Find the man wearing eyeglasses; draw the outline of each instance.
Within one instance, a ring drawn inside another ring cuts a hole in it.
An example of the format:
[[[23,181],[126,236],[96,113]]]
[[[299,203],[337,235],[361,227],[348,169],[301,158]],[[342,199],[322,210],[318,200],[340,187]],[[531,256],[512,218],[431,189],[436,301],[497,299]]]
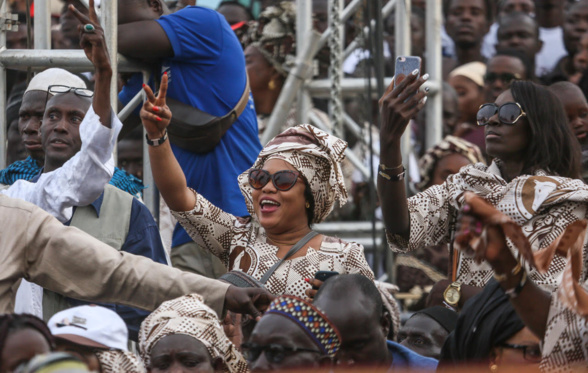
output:
[[[515,49],[509,48],[507,49],[499,49],[494,57],[490,58],[487,63],[486,73],[484,76],[484,93],[487,102],[494,102],[499,95],[510,87],[511,83],[516,80],[526,80],[530,78],[528,72],[532,67],[529,58],[523,53]]]

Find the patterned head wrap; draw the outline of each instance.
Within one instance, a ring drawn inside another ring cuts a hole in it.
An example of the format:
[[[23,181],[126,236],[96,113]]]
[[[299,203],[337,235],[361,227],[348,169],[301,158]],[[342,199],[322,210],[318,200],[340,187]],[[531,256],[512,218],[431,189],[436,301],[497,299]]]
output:
[[[180,334],[191,336],[204,344],[213,359],[221,358],[224,364],[224,372],[247,372],[247,362],[233,344],[227,338],[215,312],[203,303],[202,297],[197,294],[190,294],[164,303],[152,313],[143,321],[139,334],[139,346],[142,358],[146,366],[150,366],[150,358],[151,352],[156,343],[166,336]]]
[[[439,160],[451,154],[459,154],[464,156],[472,163],[485,163],[484,157],[483,157],[479,147],[463,139],[453,136],[446,136],[442,141],[435,146],[431,148],[423,155],[419,161],[419,166],[421,181],[415,185],[421,191],[428,187],[432,179],[435,168]]]
[[[280,159],[286,161],[299,171],[309,184],[314,200],[314,218],[312,223],[318,223],[324,220],[333,209],[336,200],[340,201],[341,206],[347,202],[347,192],[344,181],[341,165],[347,145],[345,141],[320,130],[308,124],[302,124],[288,129],[271,140],[260,153],[252,168],[262,168],[266,161],[270,159]],[[254,212],[252,196],[252,189],[248,181],[249,169],[239,176],[239,184],[250,214],[254,217]]]
[[[138,356],[131,352],[127,351],[98,351],[96,355],[100,363],[102,373],[117,373],[121,372],[130,373],[144,373],[147,371],[138,357]]]
[[[295,5],[293,2],[283,1],[276,5],[267,7],[260,15],[259,20],[249,23],[249,43],[260,51],[272,66],[281,74],[285,76],[287,72],[293,65],[295,57],[296,45],[295,41],[296,29],[295,31],[296,17]]]
[[[303,299],[293,296],[286,295],[278,298],[273,301],[266,312],[266,315],[271,314],[281,315],[290,319],[300,326],[319,348],[323,354],[332,357],[336,354],[340,347],[341,339],[339,332],[336,328],[316,306],[303,300]]]

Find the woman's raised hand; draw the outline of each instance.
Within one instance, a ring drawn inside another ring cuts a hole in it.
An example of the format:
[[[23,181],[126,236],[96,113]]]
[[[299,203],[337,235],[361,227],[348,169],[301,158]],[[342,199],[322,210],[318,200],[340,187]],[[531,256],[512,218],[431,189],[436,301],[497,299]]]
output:
[[[88,8],[89,10],[89,15],[87,16],[83,14],[72,5],[69,5],[69,9],[73,14],[81,23],[78,27],[78,31],[80,34],[80,45],[83,49],[88,59],[92,62],[96,69],[98,71],[106,69],[110,70],[111,68],[108,51],[106,45],[104,31],[100,25],[94,6],[94,0],[90,0]]]
[[[406,77],[395,88],[393,81],[379,101],[381,120],[381,127],[380,132],[382,140],[399,140],[406,128],[410,119],[414,117],[423,107],[426,101],[426,94],[428,90],[419,91],[419,89],[429,76],[427,74],[417,79],[418,69]]]
[[[484,260],[491,265],[496,273],[507,273],[517,266],[517,260],[506,244],[506,236],[510,239],[517,248],[520,254],[531,266],[535,266],[533,255],[529,242],[518,225],[509,218],[472,192],[465,192],[465,203],[458,218],[455,240],[455,247],[474,257],[478,263]]]
[[[162,138],[165,134],[166,129],[171,121],[172,114],[169,108],[166,104],[166,95],[168,84],[168,77],[166,72],[162,77],[158,94],[156,97],[151,89],[148,85],[142,85],[147,97],[140,112],[140,117],[150,139]]]

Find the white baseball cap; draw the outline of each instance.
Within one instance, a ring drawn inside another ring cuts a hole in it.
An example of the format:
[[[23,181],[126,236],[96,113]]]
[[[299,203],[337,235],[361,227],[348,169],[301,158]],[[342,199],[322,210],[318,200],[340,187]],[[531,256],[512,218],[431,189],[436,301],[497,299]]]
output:
[[[92,305],[85,305],[68,309],[57,313],[49,320],[48,325],[51,332],[56,338],[66,340],[73,343],[85,346],[108,349],[127,351],[128,335],[127,327],[121,317],[112,310],[100,306]]]

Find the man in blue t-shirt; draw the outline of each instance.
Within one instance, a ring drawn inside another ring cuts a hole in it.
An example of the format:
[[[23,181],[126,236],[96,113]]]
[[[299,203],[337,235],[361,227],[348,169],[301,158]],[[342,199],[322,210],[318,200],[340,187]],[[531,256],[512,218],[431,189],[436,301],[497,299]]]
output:
[[[246,86],[245,58],[239,42],[223,16],[212,10],[191,5],[171,15],[163,0],[127,0],[118,2],[118,51],[126,56],[140,59],[156,65],[160,73],[167,72],[169,79],[168,96],[212,115],[222,117],[234,108],[241,97]],[[213,150],[207,153],[196,153],[180,148],[172,143],[172,149],[187,178],[188,185],[221,209],[237,216],[249,215],[237,182],[237,176],[252,165],[261,149],[255,112],[251,96],[247,107]],[[219,260],[196,246],[183,228],[178,225],[174,231],[172,243],[172,264],[176,267],[216,278],[225,271]],[[140,79],[136,76],[125,85],[119,96],[121,103],[126,104],[141,88]]]
[[[406,371],[432,372],[436,370],[438,360],[422,356],[395,342],[387,340],[392,324],[391,316],[384,308],[379,290],[370,279],[359,274],[347,274],[330,277],[320,288],[315,297],[313,304],[317,306],[339,330],[342,342],[336,357],[341,365],[354,365],[360,367],[387,368],[391,371],[397,370]]]

